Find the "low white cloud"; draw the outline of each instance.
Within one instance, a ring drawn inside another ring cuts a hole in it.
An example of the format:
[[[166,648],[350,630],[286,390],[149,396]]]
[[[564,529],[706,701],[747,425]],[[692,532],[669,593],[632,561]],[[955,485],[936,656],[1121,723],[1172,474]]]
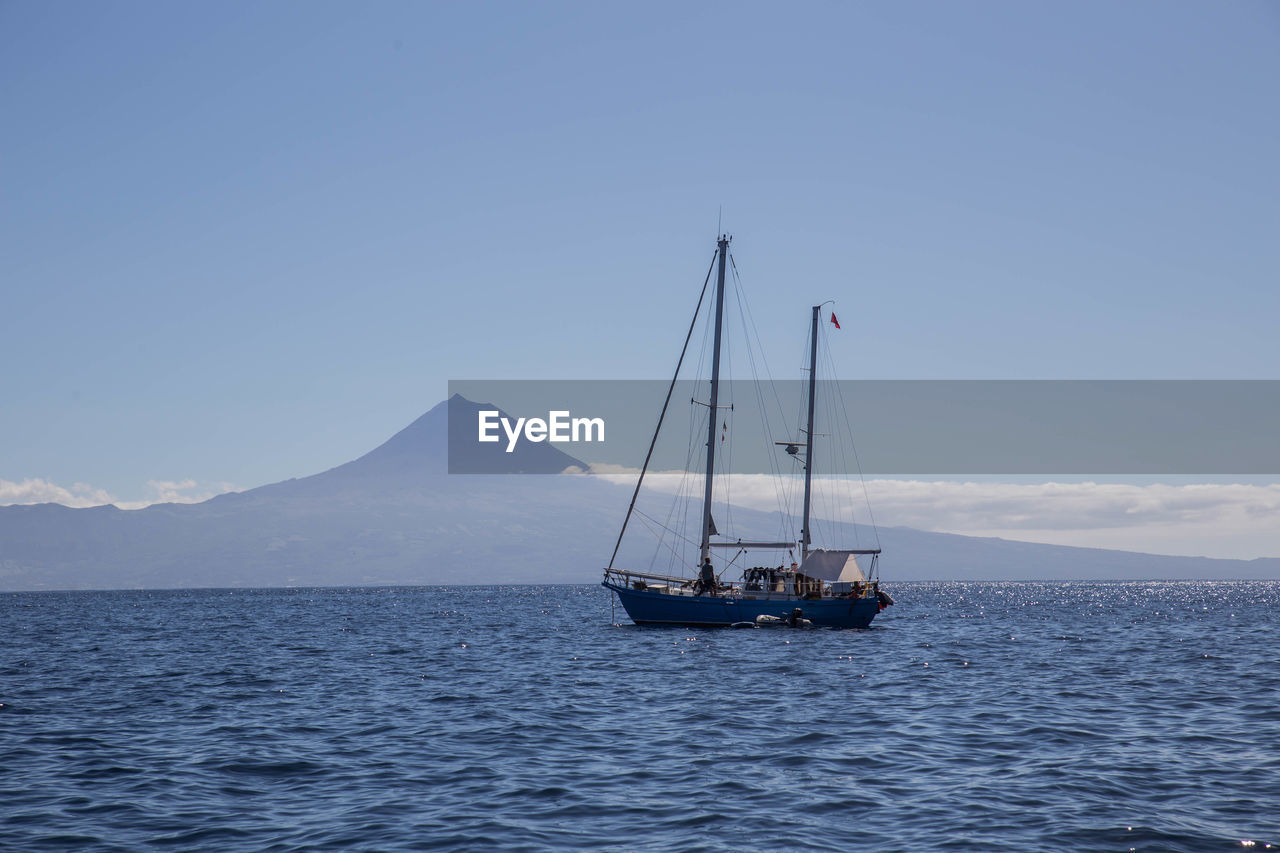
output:
[[[123,509],[138,509],[158,503],[196,503],[236,489],[234,485],[226,482],[200,484],[193,479],[173,480],[149,480],[146,485],[146,495],[141,500],[122,500],[106,490],[83,483],[76,483],[70,486],[62,486],[40,478],[30,478],[17,482],[0,479],[0,505],[55,503],[74,508],[79,508],[112,504]]]
[[[1280,484],[1171,484],[1057,483],[1030,484],[875,480],[866,484],[873,508],[881,522],[948,532],[1090,547],[1119,548],[1155,553],[1243,558],[1280,555]]]
[[[36,478],[16,482],[0,479],[0,505],[51,503],[56,503],[71,507],[83,507],[99,505],[114,502],[114,498],[105,490],[96,488],[84,483],[77,483],[69,487],[60,486],[42,479]]]
[[[146,501],[141,505],[149,505],[155,503],[195,503],[204,501],[221,494],[237,490],[233,484],[225,482],[209,483],[200,483],[190,478],[176,481],[149,480],[147,485],[154,496],[153,500]]]
[[[862,482],[823,477],[814,481],[814,518],[868,523],[872,516],[879,526],[900,526],[977,536],[990,536],[1046,543],[1146,551],[1152,553],[1218,556],[1245,559],[1263,556],[1280,556],[1280,484],[1121,484],[1084,482],[1040,484],[879,479]],[[780,510],[797,514],[800,503],[798,479],[746,474],[726,476],[727,493],[734,504],[770,512]],[[646,489],[670,494],[691,486],[700,490],[701,477],[666,471],[646,475]],[[634,485],[637,471],[616,466],[593,466],[592,473],[614,482]]]

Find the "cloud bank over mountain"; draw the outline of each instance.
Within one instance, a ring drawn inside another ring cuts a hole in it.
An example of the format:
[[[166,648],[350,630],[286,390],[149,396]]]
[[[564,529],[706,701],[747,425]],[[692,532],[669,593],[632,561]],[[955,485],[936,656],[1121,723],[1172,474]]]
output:
[[[1050,544],[1118,548],[1173,555],[1209,555],[1241,559],[1280,555],[1280,484],[1133,484],[1085,482],[1018,483],[987,481],[872,479],[864,483],[833,478],[815,478],[814,503],[817,518],[873,518],[881,524],[968,535],[1007,538]],[[735,504],[768,512],[777,508],[780,492],[789,494],[792,505],[798,502],[799,478],[780,478],[767,475],[736,474],[725,476]],[[646,476],[646,486],[654,490],[674,494],[687,480],[682,472],[656,472]],[[592,472],[618,484],[634,484],[636,469],[593,465]]]
[[[0,479],[0,506],[54,503],[73,508],[113,505],[122,509],[139,509],[159,503],[197,503],[237,489],[234,485],[226,482],[200,483],[192,479],[174,480],[147,480],[148,497],[136,501],[121,500],[107,490],[84,483],[75,483],[70,486],[62,486],[40,478],[27,478],[18,483]]]

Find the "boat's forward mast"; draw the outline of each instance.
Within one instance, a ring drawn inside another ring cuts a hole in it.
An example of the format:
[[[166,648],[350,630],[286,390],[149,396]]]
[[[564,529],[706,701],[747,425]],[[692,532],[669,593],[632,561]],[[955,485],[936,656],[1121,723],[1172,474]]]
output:
[[[714,331],[708,425],[704,496],[701,531],[699,565],[705,563],[710,555],[712,528],[712,492],[716,450],[717,426],[719,418],[719,390],[726,268],[730,238],[722,234],[718,241],[718,268],[715,300]]]

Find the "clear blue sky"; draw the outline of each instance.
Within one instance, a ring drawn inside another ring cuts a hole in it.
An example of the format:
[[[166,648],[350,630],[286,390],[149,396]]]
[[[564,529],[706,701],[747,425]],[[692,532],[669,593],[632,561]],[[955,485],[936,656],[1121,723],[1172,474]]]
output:
[[[0,18],[0,479],[85,482],[134,499],[148,479],[226,481],[245,487],[320,471],[367,451],[444,397],[448,378],[665,378],[711,253],[720,206],[756,317],[768,317],[764,345],[790,368],[806,306],[831,297],[859,342],[842,378],[1276,378],[1280,361],[1280,6],[1266,2],[1159,2],[780,4],[401,3],[1,3]]]

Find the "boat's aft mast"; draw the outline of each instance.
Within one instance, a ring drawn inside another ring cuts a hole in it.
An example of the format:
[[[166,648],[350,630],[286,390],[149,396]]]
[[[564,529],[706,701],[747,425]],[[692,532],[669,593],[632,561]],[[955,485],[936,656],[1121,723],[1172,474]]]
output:
[[[714,335],[708,432],[702,531],[699,564],[705,562],[710,553],[712,490],[717,432],[719,379],[726,266],[729,240],[724,234],[718,239],[718,268],[716,289]]]
[[[816,364],[819,327],[820,306],[813,306],[812,313],[811,345],[808,386],[808,397],[806,443],[804,462],[804,473],[803,518],[801,534],[801,545],[802,563],[808,556],[811,542],[810,523],[811,495],[811,484],[813,465],[815,394],[816,386]]]

